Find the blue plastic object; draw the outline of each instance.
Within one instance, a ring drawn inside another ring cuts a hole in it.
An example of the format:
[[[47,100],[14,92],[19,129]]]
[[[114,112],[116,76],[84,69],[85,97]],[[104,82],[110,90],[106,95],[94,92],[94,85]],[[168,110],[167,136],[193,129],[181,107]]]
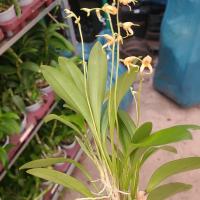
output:
[[[200,6],[200,0],[186,0],[182,1],[178,0],[171,0],[173,1],[168,1],[168,3],[161,30],[161,46],[160,51],[159,62],[155,72],[154,80],[154,84],[155,88],[169,97],[175,101],[182,106],[186,107],[194,105],[200,103],[200,35],[200,27],[199,22],[200,14],[199,10]]]

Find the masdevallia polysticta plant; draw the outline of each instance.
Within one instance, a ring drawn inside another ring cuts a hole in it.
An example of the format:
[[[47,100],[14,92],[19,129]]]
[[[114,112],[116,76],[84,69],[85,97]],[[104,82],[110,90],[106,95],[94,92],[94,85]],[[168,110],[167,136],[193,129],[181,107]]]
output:
[[[82,51],[83,65],[83,74],[74,63],[67,59],[62,57],[59,58],[59,67],[43,66],[42,71],[45,78],[52,87],[59,97],[65,101],[66,105],[79,114],[85,121],[87,131],[82,131],[75,121],[70,121],[67,117],[61,116],[55,116],[56,119],[73,128],[76,132],[76,138],[82,149],[91,160],[99,173],[99,179],[94,181],[89,173],[83,166],[69,159],[60,158],[56,158],[43,159],[30,162],[22,166],[21,169],[28,169],[27,173],[56,183],[81,193],[83,197],[78,199],[91,200],[95,199],[110,200],[163,200],[179,192],[185,191],[190,189],[191,185],[178,182],[166,184],[162,183],[165,179],[175,174],[200,168],[200,157],[192,157],[179,159],[166,163],[155,170],[148,183],[145,190],[141,191],[139,187],[139,182],[140,170],[146,160],[153,154],[159,150],[168,151],[172,153],[176,153],[176,149],[168,144],[193,139],[190,130],[200,129],[200,126],[194,125],[179,125],[154,132],[152,129],[152,123],[148,122],[141,124],[139,123],[140,115],[140,96],[143,77],[145,73],[152,73],[151,57],[147,56],[143,59],[133,56],[121,60],[119,57],[119,48],[124,38],[133,34],[134,24],[128,22],[124,24],[120,22],[118,13],[120,4],[130,6],[130,3],[135,3],[135,0],[115,0],[112,5],[104,4],[102,8],[83,9],[89,16],[91,12],[95,12],[100,21],[104,11],[110,24],[111,34],[107,34],[96,36],[105,38],[107,43],[102,46],[98,41],[94,46],[91,51],[88,63],[86,63],[85,58],[84,51]],[[77,179],[47,167],[60,162],[69,162],[75,164],[91,182],[93,187],[89,188]],[[134,97],[137,115],[137,119],[133,120],[126,111],[120,109],[119,105],[128,90],[131,90]],[[110,81],[116,73],[116,80],[115,84],[110,83],[108,90],[106,90],[107,72],[108,71],[107,58],[105,47],[112,52],[112,67]],[[75,20],[75,23],[78,27],[82,38],[80,19],[76,14],[71,11],[66,9],[65,11],[67,15]],[[127,72],[118,77],[119,62],[122,62],[128,68]],[[137,76],[140,78],[140,86],[138,91],[133,90],[132,85]],[[114,31],[111,16],[116,17],[117,27],[117,31]],[[121,27],[125,30],[127,36],[121,36]],[[84,49],[84,43],[82,39],[82,49]]]

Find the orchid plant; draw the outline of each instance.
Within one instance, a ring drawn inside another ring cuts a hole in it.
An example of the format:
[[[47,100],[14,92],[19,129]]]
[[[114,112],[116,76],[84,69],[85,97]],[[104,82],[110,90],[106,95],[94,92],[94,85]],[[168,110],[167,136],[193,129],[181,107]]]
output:
[[[58,120],[75,130],[76,134],[76,139],[85,153],[91,160],[99,173],[99,179],[95,180],[91,177],[90,173],[80,164],[72,160],[63,158],[51,158],[32,161],[22,166],[21,169],[27,169],[27,173],[62,185],[78,192],[83,196],[81,200],[98,200],[102,199],[115,200],[163,200],[179,192],[185,191],[190,189],[191,185],[177,182],[166,184],[161,184],[165,179],[175,174],[200,168],[200,157],[192,157],[175,160],[164,164],[155,170],[148,183],[146,188],[143,192],[139,187],[140,170],[146,160],[153,154],[159,150],[167,151],[173,153],[177,153],[176,149],[169,144],[192,138],[190,130],[195,129],[200,129],[200,126],[194,125],[179,125],[154,132],[152,129],[152,122],[146,122],[140,125],[140,97],[144,73],[151,74],[153,70],[151,65],[152,59],[149,55],[143,58],[132,56],[124,59],[120,59],[119,52],[120,44],[123,43],[123,39],[133,34],[134,24],[130,22],[121,23],[119,19],[119,9],[120,5],[130,6],[131,3],[135,4],[136,0],[114,0],[112,5],[106,4],[101,8],[82,8],[89,16],[91,12],[95,12],[100,21],[102,21],[102,12],[105,13],[110,24],[112,34],[96,35],[106,39],[107,43],[102,45],[98,42],[95,44],[91,51],[88,63],[86,62],[84,52],[84,44],[81,30],[80,17],[68,9],[65,10],[67,17],[73,18],[80,32],[82,42],[83,74],[80,70],[71,60],[61,57],[59,59],[59,67],[43,66],[42,71],[45,78],[60,98],[64,100],[65,104],[81,116],[78,120],[84,119],[86,129],[81,129],[76,120],[71,120],[66,116],[58,116],[54,115],[54,119]],[[80,169],[87,179],[91,182],[93,187],[89,188],[82,183],[78,179],[50,168],[49,166],[63,162],[70,162]],[[137,117],[135,120],[131,118],[128,112],[120,109],[120,103],[128,90],[132,92],[135,102]],[[112,80],[115,74],[116,80],[114,84],[110,81],[109,87],[106,91],[107,72],[108,68],[106,50],[112,52],[112,67],[110,80]],[[119,62],[121,62],[129,69],[123,75],[118,76]],[[140,88],[135,92],[132,86],[138,76],[140,80]],[[117,25],[117,30],[115,33],[110,16],[116,17]],[[125,30],[127,36],[121,36],[121,29]]]

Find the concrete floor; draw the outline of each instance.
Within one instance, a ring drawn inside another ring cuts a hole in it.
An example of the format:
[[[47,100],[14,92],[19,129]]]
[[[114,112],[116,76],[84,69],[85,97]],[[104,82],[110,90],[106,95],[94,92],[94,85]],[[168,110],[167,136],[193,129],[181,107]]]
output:
[[[153,89],[152,84],[150,79],[146,79],[144,83],[141,104],[141,122],[149,121],[153,122],[155,130],[179,124],[200,124],[200,105],[192,108],[186,109],[181,108],[174,103],[157,92]],[[161,151],[157,153],[148,160],[145,164],[142,170],[141,175],[141,189],[143,189],[152,173],[160,164],[171,160],[188,156],[200,156],[200,131],[193,134],[195,140],[191,141],[184,142],[174,145],[178,151],[178,155],[176,155]],[[200,200],[200,170],[198,170],[185,174],[181,174],[170,178],[166,181],[179,181],[192,184],[193,185],[193,189],[186,193],[182,193],[168,200]],[[98,176],[95,169],[90,162],[87,157],[83,155],[81,161],[90,172],[97,178]],[[81,195],[66,190],[60,200],[73,200]],[[75,170],[74,175],[85,182],[85,184],[88,184],[84,178],[77,169]],[[134,108],[131,108],[130,111],[132,117],[134,117]]]

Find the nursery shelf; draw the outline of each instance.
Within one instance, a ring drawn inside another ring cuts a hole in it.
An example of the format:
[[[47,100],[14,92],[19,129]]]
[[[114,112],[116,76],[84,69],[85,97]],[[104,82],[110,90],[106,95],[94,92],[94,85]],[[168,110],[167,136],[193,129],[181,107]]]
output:
[[[1,43],[0,44],[0,55],[1,55],[17,41],[27,32],[35,25],[36,25],[38,21],[39,21],[52,10],[55,6],[60,5],[61,1],[62,0],[56,0],[52,2],[48,7],[41,11],[39,15],[30,22],[20,31],[14,36],[12,38],[5,40]]]
[[[36,126],[30,125],[27,129],[20,139],[21,143],[22,141],[23,143],[18,150],[14,156],[9,162],[8,167],[9,170],[13,164],[14,164],[17,159],[27,146],[35,135],[37,134],[37,132],[40,128],[44,122],[44,116],[43,119],[38,122]],[[52,110],[56,107],[57,103],[56,101],[49,109],[45,116],[52,112]],[[0,174],[0,182],[3,179],[7,172],[7,170],[3,170]],[[28,135],[25,140],[25,137],[23,135]]]

